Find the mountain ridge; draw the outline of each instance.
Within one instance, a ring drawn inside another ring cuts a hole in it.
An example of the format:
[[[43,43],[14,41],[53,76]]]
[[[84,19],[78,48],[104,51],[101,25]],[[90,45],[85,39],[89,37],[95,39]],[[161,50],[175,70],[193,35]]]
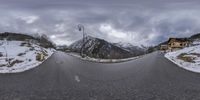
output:
[[[30,40],[34,40],[39,43],[40,43],[40,46],[47,48],[55,48],[55,44],[44,34],[43,34],[39,36],[40,35],[34,35],[36,36],[27,34],[20,33],[6,32],[3,33],[0,33],[0,40],[4,40],[5,39],[10,40],[23,41]]]
[[[131,57],[136,56],[139,54],[135,55],[128,50],[119,46],[118,46],[115,44],[108,42],[103,39],[95,38],[96,37],[87,36],[85,39],[86,41],[84,45],[84,47],[82,47],[83,43],[83,39],[81,39],[73,43],[69,46],[70,49],[75,52],[80,52],[82,48],[83,50],[83,51],[87,56],[96,58],[111,59],[118,59]]]

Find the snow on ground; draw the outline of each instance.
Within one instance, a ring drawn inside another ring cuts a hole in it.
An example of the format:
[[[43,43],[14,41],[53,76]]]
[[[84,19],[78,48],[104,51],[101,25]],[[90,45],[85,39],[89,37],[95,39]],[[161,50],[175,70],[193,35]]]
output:
[[[166,55],[165,53],[165,57],[174,63],[183,68],[187,70],[195,72],[200,73],[200,45],[196,45],[196,46],[189,47],[176,51],[167,53]]]
[[[193,42],[192,45],[200,45],[200,40],[197,40]]]
[[[54,50],[52,49],[46,49],[39,46],[35,44],[29,43],[31,44],[27,44],[23,41],[0,41],[0,73],[16,73],[25,71],[33,68],[41,64],[42,62],[36,60],[36,57],[37,53],[41,53],[42,51],[46,53],[45,59],[46,59],[52,55]],[[10,65],[9,63],[10,61]]]
[[[92,58],[87,56],[83,58],[78,54],[76,53],[67,53],[68,55],[73,56],[79,58],[83,60],[95,62],[104,63],[116,63],[128,61],[137,59],[143,57],[141,56],[133,57],[129,58],[119,59],[102,59],[98,58],[100,59],[96,58]]]

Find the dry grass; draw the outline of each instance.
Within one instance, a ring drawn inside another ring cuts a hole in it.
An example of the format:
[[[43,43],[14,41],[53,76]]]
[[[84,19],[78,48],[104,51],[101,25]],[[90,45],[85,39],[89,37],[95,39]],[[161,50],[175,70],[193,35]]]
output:
[[[31,47],[31,44],[29,43],[23,42],[19,45],[22,46]]]
[[[19,45],[21,46],[25,46],[26,44],[27,43],[23,42]]]
[[[32,51],[35,50],[35,49],[36,48],[32,47],[28,50]]]
[[[191,55],[196,55],[194,56],[200,57],[200,54],[198,53],[191,53]]]
[[[1,67],[7,66],[4,64],[0,64],[0,68]]]
[[[42,52],[44,56],[48,56],[48,52],[45,50],[42,51]]]
[[[179,55],[178,58],[178,59],[182,60],[186,62],[195,63],[195,61],[193,61],[197,58],[196,57],[190,56],[187,55],[193,55],[200,56],[200,54],[193,53],[189,54],[185,53],[183,53]]]
[[[22,56],[26,54],[27,53],[19,53],[18,56]]]
[[[9,66],[10,67],[11,67],[18,63],[22,63],[24,61],[19,60],[15,60],[11,62]]]

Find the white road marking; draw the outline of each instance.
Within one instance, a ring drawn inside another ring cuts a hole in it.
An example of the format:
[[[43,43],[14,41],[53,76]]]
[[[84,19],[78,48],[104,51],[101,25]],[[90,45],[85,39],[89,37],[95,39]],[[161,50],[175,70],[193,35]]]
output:
[[[75,77],[75,81],[80,82],[80,80],[79,76],[75,75],[74,79]]]

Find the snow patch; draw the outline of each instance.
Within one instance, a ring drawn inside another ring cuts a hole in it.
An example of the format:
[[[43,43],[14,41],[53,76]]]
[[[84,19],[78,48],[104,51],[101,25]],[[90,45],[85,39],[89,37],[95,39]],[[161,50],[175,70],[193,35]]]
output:
[[[36,60],[36,57],[37,53],[45,52],[47,55],[46,54],[45,59],[49,58],[52,55],[55,50],[53,49],[47,49],[39,46],[35,44],[29,43],[29,44],[24,41],[0,41],[0,55],[1,53],[0,60],[0,73],[16,73],[23,72],[27,70],[31,69],[41,64],[42,62]]]
[[[183,68],[190,71],[200,73],[200,55],[199,57],[200,51],[200,45],[196,45],[196,46],[189,47],[176,51],[167,53],[166,55],[165,53],[165,57],[174,63]],[[193,58],[192,62],[186,61],[183,60],[178,58],[181,54],[183,55],[184,53],[184,57],[189,57]],[[199,43],[194,43],[197,44]]]

